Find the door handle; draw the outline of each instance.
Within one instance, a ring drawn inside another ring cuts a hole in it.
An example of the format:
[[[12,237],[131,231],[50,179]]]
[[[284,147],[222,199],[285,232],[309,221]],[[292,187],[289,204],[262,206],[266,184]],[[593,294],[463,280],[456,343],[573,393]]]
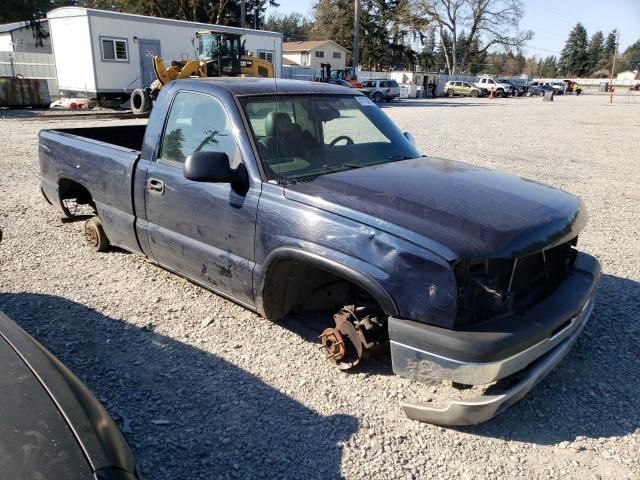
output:
[[[164,193],[164,188],[165,186],[163,181],[155,178],[149,178],[147,182],[147,190],[151,193],[157,195],[163,195]]]

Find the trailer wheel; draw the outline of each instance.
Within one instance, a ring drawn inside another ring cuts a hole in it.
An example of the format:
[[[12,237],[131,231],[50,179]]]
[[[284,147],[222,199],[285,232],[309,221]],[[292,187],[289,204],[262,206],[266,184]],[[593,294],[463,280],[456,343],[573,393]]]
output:
[[[130,101],[131,103],[131,109],[134,114],[142,114],[148,112],[151,108],[152,101],[150,95],[148,91],[144,89],[136,89],[132,92]]]
[[[99,218],[97,217],[93,217],[85,222],[85,234],[87,242],[92,249],[97,252],[106,250],[109,247],[110,243],[104,231]]]

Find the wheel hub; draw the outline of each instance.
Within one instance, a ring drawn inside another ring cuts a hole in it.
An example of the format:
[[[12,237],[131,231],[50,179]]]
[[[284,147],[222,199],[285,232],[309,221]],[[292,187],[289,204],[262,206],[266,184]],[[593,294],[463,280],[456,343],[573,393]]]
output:
[[[91,228],[93,227],[87,225],[85,228],[85,233],[88,243],[94,248],[98,246],[98,235],[94,228]]]

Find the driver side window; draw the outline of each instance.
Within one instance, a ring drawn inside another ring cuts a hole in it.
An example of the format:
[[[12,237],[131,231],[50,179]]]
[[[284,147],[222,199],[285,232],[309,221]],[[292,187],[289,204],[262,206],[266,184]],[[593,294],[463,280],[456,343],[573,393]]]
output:
[[[192,153],[200,151],[213,151],[227,153],[232,167],[236,166],[240,161],[239,149],[235,140],[231,123],[221,103],[215,98],[205,95],[183,91],[177,93],[172,104],[163,134],[159,159],[182,163]]]

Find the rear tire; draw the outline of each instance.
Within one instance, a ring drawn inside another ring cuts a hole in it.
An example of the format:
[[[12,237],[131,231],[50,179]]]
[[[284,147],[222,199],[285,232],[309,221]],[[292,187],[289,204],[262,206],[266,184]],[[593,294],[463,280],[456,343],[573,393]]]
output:
[[[98,252],[106,250],[111,245],[104,231],[99,217],[93,217],[85,222],[85,236],[88,244],[94,251]]]
[[[148,112],[151,108],[152,102],[151,97],[148,91],[144,89],[136,89],[132,92],[130,101],[131,105],[131,109],[134,114],[142,114]]]

